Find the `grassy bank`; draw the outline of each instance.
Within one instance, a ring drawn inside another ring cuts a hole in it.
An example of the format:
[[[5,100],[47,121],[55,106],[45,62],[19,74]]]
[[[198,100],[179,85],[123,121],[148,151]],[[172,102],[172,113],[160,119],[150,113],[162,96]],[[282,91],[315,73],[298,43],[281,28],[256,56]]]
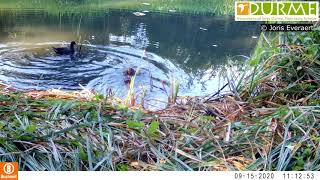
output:
[[[231,14],[234,8],[234,1],[232,0],[220,1],[222,0],[160,0],[123,0],[119,1],[111,0],[39,0],[26,0],[22,1],[18,0],[0,0],[0,8],[5,9],[42,9],[52,14],[67,13],[83,12],[94,11],[99,11],[111,9],[144,10],[166,12],[172,11],[173,10],[177,12],[200,13],[211,13],[220,15]]]
[[[84,91],[80,92],[47,91],[43,92],[18,92],[3,85],[0,94],[0,161],[18,161],[20,170],[175,170],[320,170],[319,146],[320,114],[320,60],[319,55],[320,27],[309,33],[288,33],[280,37],[287,45],[279,45],[279,34],[262,34],[257,48],[240,76],[231,74],[229,84],[232,93],[218,94],[212,97],[179,97],[176,102],[169,105],[164,111],[150,112],[137,107],[129,107],[114,97],[104,98],[99,95]],[[231,80],[238,78],[238,84]]]

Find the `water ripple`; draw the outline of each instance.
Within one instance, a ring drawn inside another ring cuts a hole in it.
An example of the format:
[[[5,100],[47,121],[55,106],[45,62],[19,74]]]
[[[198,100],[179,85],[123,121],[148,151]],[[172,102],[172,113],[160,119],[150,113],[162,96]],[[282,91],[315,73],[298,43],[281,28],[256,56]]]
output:
[[[165,100],[169,91],[168,83],[171,77],[176,77],[182,82],[187,82],[191,77],[170,61],[155,54],[127,46],[108,46],[84,44],[81,49],[81,53],[72,58],[69,56],[58,56],[54,54],[51,48],[53,46],[59,46],[64,43],[59,42],[50,42],[46,43],[38,43],[34,44],[22,43],[16,43],[0,44],[0,80],[17,88],[25,90],[34,89],[41,90],[55,88],[70,90],[80,89],[79,85],[86,86],[99,92],[105,95],[111,88],[119,97],[125,97],[129,88],[124,81],[125,77],[124,73],[130,66],[139,70],[135,83],[135,91],[139,94],[146,92],[147,99],[160,99]]]

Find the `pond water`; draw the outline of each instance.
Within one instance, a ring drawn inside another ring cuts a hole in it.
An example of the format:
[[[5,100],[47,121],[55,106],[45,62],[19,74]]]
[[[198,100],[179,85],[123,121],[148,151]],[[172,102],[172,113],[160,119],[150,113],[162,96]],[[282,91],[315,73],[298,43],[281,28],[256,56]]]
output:
[[[41,10],[28,9],[24,10],[2,9],[0,13],[0,81],[23,90],[43,90],[55,88],[70,90],[82,89],[81,86],[96,90],[103,94],[107,94],[111,89],[118,97],[126,97],[128,90],[128,85],[126,85],[124,72],[130,67],[139,69],[135,81],[135,90],[138,95],[144,94],[150,106],[166,100],[170,89],[169,85],[172,78],[178,79],[180,86],[179,95],[204,95],[214,93],[221,85],[219,73],[226,65],[228,57],[235,59],[244,60],[243,56],[249,56],[257,41],[254,37],[259,35],[258,25],[253,23],[235,22],[233,16],[218,17],[211,15],[192,15],[188,14],[144,12],[145,16],[136,16],[130,11],[119,10],[105,11],[96,11],[85,13],[64,13],[50,14]],[[67,56],[58,56],[53,52],[52,47],[68,46],[71,40],[79,42],[77,48],[81,47],[81,51],[73,57]]]

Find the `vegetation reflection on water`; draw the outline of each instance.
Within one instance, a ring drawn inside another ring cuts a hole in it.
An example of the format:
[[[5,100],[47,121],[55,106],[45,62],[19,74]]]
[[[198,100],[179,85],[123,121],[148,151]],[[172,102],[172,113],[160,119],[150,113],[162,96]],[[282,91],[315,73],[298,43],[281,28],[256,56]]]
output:
[[[149,103],[153,99],[167,99],[167,94],[170,90],[167,82],[173,77],[181,83],[179,95],[202,95],[212,93],[218,89],[219,80],[218,73],[226,63],[227,56],[249,55],[256,42],[252,37],[257,35],[258,31],[254,23],[234,22],[233,17],[216,17],[208,15],[192,15],[174,14],[146,13],[146,16],[136,17],[129,11],[123,11],[119,10],[106,12],[72,13],[53,15],[43,11],[27,10],[14,11],[10,10],[0,10],[0,80],[21,89],[48,89],[52,88],[73,89],[80,89],[79,84],[96,90],[104,94],[109,93],[111,88],[117,96],[124,97],[128,90],[123,80],[123,72],[130,67],[140,68],[140,72],[137,76],[135,82],[135,89],[138,94],[146,93],[146,99]],[[58,46],[73,40],[84,42],[80,57],[71,60],[69,56],[56,56],[51,49],[52,46]]]

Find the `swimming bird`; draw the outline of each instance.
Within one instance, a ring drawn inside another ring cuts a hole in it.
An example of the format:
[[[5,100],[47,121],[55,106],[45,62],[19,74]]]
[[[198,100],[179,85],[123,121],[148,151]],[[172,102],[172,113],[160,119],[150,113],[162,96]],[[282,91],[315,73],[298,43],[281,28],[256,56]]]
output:
[[[54,50],[56,54],[61,55],[73,55],[75,52],[75,45],[76,45],[75,41],[73,41],[70,43],[70,47],[53,47],[53,51]]]
[[[124,83],[128,85],[129,84],[131,83],[132,77],[136,74],[136,70],[134,68],[130,67],[128,69],[124,71]]]
[[[134,68],[129,67],[125,72],[125,75],[130,76],[134,76],[136,72]]]
[[[128,85],[131,83],[132,77],[128,76],[125,76],[123,81],[124,81],[125,84]]]

